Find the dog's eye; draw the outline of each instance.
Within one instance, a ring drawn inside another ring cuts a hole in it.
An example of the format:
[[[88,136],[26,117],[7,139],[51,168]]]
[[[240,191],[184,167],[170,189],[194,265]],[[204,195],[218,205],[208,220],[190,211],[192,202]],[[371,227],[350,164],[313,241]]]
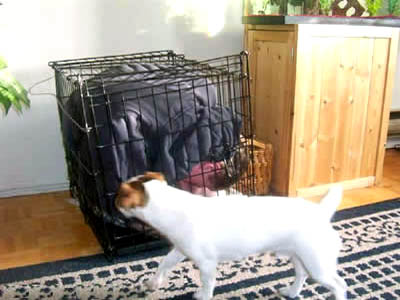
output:
[[[130,195],[126,192],[121,192],[119,195],[119,196],[121,199],[126,198]]]

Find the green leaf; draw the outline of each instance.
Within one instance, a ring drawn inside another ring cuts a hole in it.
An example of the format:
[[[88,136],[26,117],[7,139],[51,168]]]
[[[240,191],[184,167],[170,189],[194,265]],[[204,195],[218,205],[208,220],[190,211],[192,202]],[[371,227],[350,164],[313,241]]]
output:
[[[15,85],[14,85],[17,90],[19,90],[18,97],[19,97],[21,102],[27,107],[30,107],[30,101],[28,97],[28,94],[24,87],[17,81],[15,81]]]
[[[289,0],[288,2],[293,6],[301,6],[304,2],[306,0]]]
[[[13,106],[18,112],[22,112],[22,107],[21,100],[23,96],[17,91],[13,85],[9,85],[8,87],[7,85],[8,97],[11,102]]]
[[[366,0],[367,11],[369,12],[370,16],[375,16],[382,6],[382,0]]]
[[[2,92],[2,88],[0,86],[0,104],[2,104],[2,107],[3,105],[5,111],[5,115],[7,115],[9,110],[10,109],[12,104],[10,100],[4,96]]]
[[[7,64],[4,58],[0,56],[0,70],[6,68],[7,66]]]
[[[27,91],[24,88],[10,73],[5,70],[0,71],[0,102],[5,109],[6,116],[11,106],[19,113],[22,113],[23,106],[30,107],[30,102]]]
[[[319,0],[320,6],[321,11],[325,14],[328,14],[331,9],[332,4],[332,0]]]
[[[394,15],[399,15],[400,13],[400,0],[389,0],[388,2],[388,6],[389,14]]]

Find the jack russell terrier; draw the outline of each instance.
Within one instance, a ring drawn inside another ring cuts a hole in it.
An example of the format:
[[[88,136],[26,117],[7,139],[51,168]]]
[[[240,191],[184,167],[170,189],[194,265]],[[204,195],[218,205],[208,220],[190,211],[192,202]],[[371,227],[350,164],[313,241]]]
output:
[[[238,260],[260,252],[271,251],[275,253],[289,256],[294,265],[296,276],[294,283],[289,287],[280,289],[281,294],[292,298],[298,296],[307,277],[311,277],[327,288],[340,300],[346,299],[346,283],[337,273],[337,260],[341,246],[341,240],[338,234],[331,226],[330,220],[341,200],[343,191],[341,186],[333,186],[319,205],[300,198],[261,196],[252,197],[237,195],[209,198],[191,194],[168,185],[160,173],[149,172],[144,175],[137,176],[121,184],[115,200],[116,207],[128,218],[135,217],[145,222],[169,239],[175,248],[165,257],[155,275],[147,284],[153,290],[160,286],[168,271],[187,257],[193,261],[199,269],[203,286],[195,295],[196,299],[206,300],[212,298],[216,279],[216,268],[219,261]]]

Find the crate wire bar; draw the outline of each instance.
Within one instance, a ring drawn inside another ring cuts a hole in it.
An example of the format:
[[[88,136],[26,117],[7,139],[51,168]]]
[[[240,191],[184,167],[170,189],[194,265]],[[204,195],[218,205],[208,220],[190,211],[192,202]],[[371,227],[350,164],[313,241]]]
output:
[[[95,234],[107,257],[111,259],[119,251],[127,248],[131,251],[150,248],[165,244],[164,240],[151,228],[136,219],[126,219],[114,208],[114,198],[121,182],[147,171],[158,171],[164,174],[169,184],[201,196],[214,196],[235,193],[254,194],[253,147],[247,53],[200,61],[186,59],[184,55],[168,50],[130,54],[55,61],[48,63],[54,70],[61,129],[72,196],[78,199],[82,213]]]

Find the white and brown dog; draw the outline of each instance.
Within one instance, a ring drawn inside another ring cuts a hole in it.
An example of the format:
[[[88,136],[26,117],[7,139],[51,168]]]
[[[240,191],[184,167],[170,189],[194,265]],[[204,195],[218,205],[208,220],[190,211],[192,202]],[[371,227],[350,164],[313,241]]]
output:
[[[341,241],[337,233],[330,224],[330,220],[342,198],[342,188],[338,186],[333,187],[318,205],[300,198],[261,196],[249,197],[245,196],[203,197],[168,186],[161,174],[148,172],[144,175],[135,177],[121,184],[114,204],[128,218],[135,217],[147,223],[169,239],[174,248],[164,259],[154,277],[147,284],[153,289],[157,289],[161,284],[168,271],[187,257],[195,263],[200,271],[203,288],[196,293],[196,298],[204,300],[212,298],[215,284],[216,268],[219,262],[230,260],[238,260],[252,254],[268,251],[290,256],[295,268],[296,276],[294,283],[289,287],[279,290],[283,296],[297,297],[308,275],[332,291],[337,299],[346,299],[346,283],[337,273],[337,260],[341,246]]]

